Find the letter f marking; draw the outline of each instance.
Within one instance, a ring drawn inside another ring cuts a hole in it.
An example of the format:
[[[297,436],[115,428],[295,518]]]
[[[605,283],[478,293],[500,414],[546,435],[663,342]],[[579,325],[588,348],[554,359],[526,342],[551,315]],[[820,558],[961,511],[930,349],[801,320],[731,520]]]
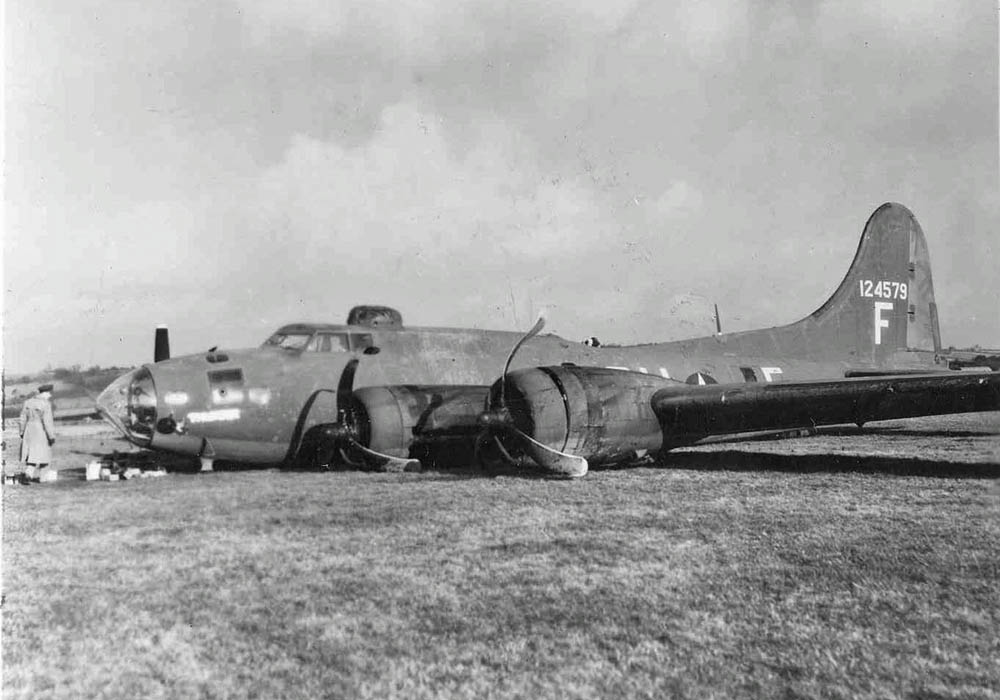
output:
[[[889,319],[882,316],[882,311],[891,311],[894,306],[892,302],[882,302],[876,301],[874,304],[874,341],[875,345],[880,345],[882,341],[882,328],[888,329],[889,325]]]

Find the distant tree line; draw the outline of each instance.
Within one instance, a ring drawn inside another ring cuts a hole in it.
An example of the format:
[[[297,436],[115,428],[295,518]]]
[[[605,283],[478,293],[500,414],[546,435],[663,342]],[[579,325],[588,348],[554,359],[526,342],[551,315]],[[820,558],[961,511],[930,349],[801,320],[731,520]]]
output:
[[[46,368],[39,373],[15,375],[6,375],[5,380],[6,384],[61,382],[83,386],[89,388],[102,388],[119,375],[133,368],[130,367],[102,367],[98,365],[93,365],[85,369],[79,364],[75,364],[68,367]]]

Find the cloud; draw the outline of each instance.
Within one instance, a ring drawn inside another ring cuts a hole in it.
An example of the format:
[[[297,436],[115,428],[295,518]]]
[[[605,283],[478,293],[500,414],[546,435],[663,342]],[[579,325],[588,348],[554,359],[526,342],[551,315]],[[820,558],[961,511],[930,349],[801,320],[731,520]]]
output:
[[[719,60],[733,57],[729,50],[733,41],[740,37],[745,37],[749,26],[749,14],[747,5],[739,0],[689,0],[679,4],[675,16],[678,31],[688,51],[693,58],[700,60]]]
[[[636,296],[652,269],[671,275],[687,266],[684,260],[664,253],[673,243],[660,232],[664,221],[685,222],[699,213],[704,201],[697,187],[678,178],[656,197],[629,199],[625,210],[609,205],[619,193],[602,191],[586,174],[570,179],[549,171],[523,134],[507,122],[483,119],[460,149],[448,139],[448,120],[412,101],[385,107],[371,139],[354,147],[301,135],[294,137],[279,162],[260,171],[237,200],[238,206],[215,216],[235,221],[241,236],[201,242],[214,247],[209,258],[240,261],[233,269],[220,268],[214,288],[221,291],[245,283],[257,314],[271,324],[293,317],[329,320],[331,298],[341,309],[362,301],[400,306],[410,324],[521,328],[541,305],[551,307],[550,327],[574,337],[591,328],[615,327],[620,338],[626,319],[636,315]],[[241,240],[253,241],[253,246],[232,245]]]
[[[703,198],[701,192],[694,186],[684,181],[674,181],[655,199],[654,208],[659,215],[666,217],[673,217],[679,215],[687,215],[698,212],[703,207]]]
[[[235,0],[207,6],[197,0],[121,8],[104,0],[61,8],[15,0],[6,15],[16,31],[11,50],[5,171],[7,324],[17,365],[58,347],[68,357],[96,323],[116,338],[137,323],[178,320],[178,334],[232,344],[258,342],[266,327],[295,318],[339,321],[352,304],[367,301],[399,305],[410,323],[522,327],[532,308],[551,305],[550,328],[574,337],[648,341],[663,337],[672,297],[691,292],[720,303],[727,330],[792,320],[811,310],[840,281],[868,213],[886,199],[911,205],[926,229],[935,259],[935,279],[947,341],[988,343],[999,327],[989,295],[973,290],[995,288],[996,172],[996,10],[976,3],[745,2],[490,3]],[[986,338],[968,318],[987,319]]]
[[[420,258],[425,265],[436,266],[442,261],[480,256],[484,248],[498,249],[527,262],[555,254],[572,241],[574,255],[583,255],[599,241],[603,214],[587,189],[573,182],[549,178],[521,145],[517,131],[497,122],[481,128],[481,138],[464,153],[450,148],[441,119],[409,102],[386,107],[372,140],[353,148],[304,136],[294,137],[281,162],[267,169],[256,179],[245,224],[260,233],[269,243],[254,253],[266,261],[274,261],[274,246],[309,259],[334,259],[347,273],[376,264],[383,266]]]
[[[845,34],[879,35],[892,42],[922,43],[935,41],[956,36],[974,13],[974,8],[962,6],[949,0],[894,0],[874,3],[861,0],[849,2],[820,2],[817,21],[829,29],[839,30]]]
[[[481,53],[498,50],[503,43],[520,41],[519,36],[557,35],[571,31],[597,33],[613,30],[629,15],[637,0],[612,0],[596,3],[579,3],[568,0],[554,0],[541,5],[530,3],[506,3],[501,5],[485,0],[471,0],[443,3],[426,0],[346,0],[342,2],[329,2],[325,0],[292,0],[276,3],[265,0],[236,0],[246,26],[255,42],[266,43],[282,32],[294,31],[316,41],[358,40],[390,50],[394,57],[408,63],[432,63],[446,56]],[[497,31],[498,26],[507,28],[509,32]]]

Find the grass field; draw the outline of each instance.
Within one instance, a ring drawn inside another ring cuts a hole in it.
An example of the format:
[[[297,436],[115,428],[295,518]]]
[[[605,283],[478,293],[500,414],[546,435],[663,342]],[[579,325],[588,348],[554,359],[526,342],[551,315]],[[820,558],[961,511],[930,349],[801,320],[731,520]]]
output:
[[[508,475],[486,477],[475,471],[391,474],[230,471],[108,483],[82,483],[76,470],[94,455],[125,447],[104,433],[65,434],[56,445],[65,476],[58,484],[4,487],[3,594],[4,698],[132,698],[815,697],[1000,698],[1000,413],[890,423],[792,440],[722,443],[677,451],[669,466],[597,471],[574,483]],[[9,435],[4,455],[17,454]]]

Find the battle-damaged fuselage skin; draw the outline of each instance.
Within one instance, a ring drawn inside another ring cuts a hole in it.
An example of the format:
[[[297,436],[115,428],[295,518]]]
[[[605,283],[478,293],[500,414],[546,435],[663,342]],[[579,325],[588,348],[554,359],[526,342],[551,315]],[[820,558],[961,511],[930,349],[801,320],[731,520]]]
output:
[[[354,390],[385,391],[393,396],[380,420],[405,440],[415,435],[470,437],[475,429],[474,415],[483,407],[489,386],[499,378],[508,354],[522,334],[514,332],[465,329],[405,327],[399,324],[302,324],[286,326],[260,348],[209,352],[148,364],[118,379],[98,399],[104,413],[134,443],[154,449],[253,464],[277,464],[293,459],[310,427],[337,421],[336,389],[349,361],[357,359]],[[737,385],[947,371],[947,361],[938,355],[941,346],[926,241],[917,221],[905,207],[887,203],[870,217],[848,274],[829,300],[810,316],[787,326],[655,344],[594,347],[547,334],[534,337],[518,351],[511,368],[571,365],[625,370],[652,375],[660,385]],[[286,338],[295,338],[294,347],[281,347]]]

